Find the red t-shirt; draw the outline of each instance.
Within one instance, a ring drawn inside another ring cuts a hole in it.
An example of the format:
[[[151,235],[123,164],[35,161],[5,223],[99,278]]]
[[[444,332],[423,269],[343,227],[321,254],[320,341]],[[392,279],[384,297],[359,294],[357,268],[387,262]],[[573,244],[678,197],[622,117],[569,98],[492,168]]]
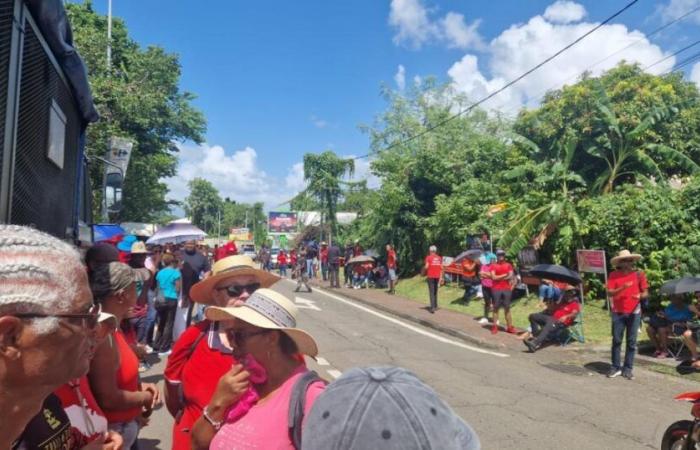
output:
[[[326,247],[321,247],[321,249],[319,251],[319,258],[322,263],[327,263],[328,261],[328,248]]]
[[[236,362],[232,355],[210,347],[213,337],[218,334],[211,322],[205,320],[188,328],[180,337],[173,347],[164,372],[164,376],[167,382],[173,384],[182,384],[184,396],[186,400],[185,407],[180,421],[175,423],[173,427],[172,450],[191,450],[191,429],[196,420],[201,416],[203,408],[209,403],[219,380]],[[205,333],[193,351],[192,347],[199,336]]]
[[[285,265],[287,262],[287,258],[285,253],[284,252],[280,252],[278,255],[278,259],[277,260],[279,265]]]
[[[461,263],[463,275],[467,277],[473,278],[477,276],[478,262],[475,261],[468,258],[464,258]]]
[[[569,315],[575,312],[577,313],[580,312],[580,304],[576,301],[570,301],[572,302],[565,303],[563,302],[556,307],[552,314],[553,318],[558,320],[562,317]],[[565,321],[564,324],[569,327],[573,322],[575,318],[572,318]]]
[[[437,254],[429,254],[425,259],[425,264],[427,266],[426,277],[434,279],[438,279],[441,277],[442,269],[442,257]]]
[[[60,400],[66,415],[69,417],[71,425],[71,433],[74,444],[73,448],[81,448],[103,435],[108,429],[108,423],[104,413],[96,401],[91,390],[86,376],[81,378],[74,380],[59,387],[54,393]]]
[[[624,314],[632,314],[640,303],[639,295],[643,291],[648,289],[648,285],[645,273],[641,271],[634,271],[629,273],[625,273],[621,271],[613,271],[609,276],[607,286],[608,289],[616,289],[629,282],[632,286],[622,290],[612,297],[612,306],[613,312]]]
[[[510,272],[513,272],[513,266],[509,262],[505,261],[502,263],[498,263],[498,262],[491,264],[491,271],[494,276],[499,276],[507,274]],[[510,282],[507,278],[499,280],[494,280],[492,290],[511,290]]]
[[[396,269],[396,252],[392,249],[387,252],[387,265],[389,269]]]

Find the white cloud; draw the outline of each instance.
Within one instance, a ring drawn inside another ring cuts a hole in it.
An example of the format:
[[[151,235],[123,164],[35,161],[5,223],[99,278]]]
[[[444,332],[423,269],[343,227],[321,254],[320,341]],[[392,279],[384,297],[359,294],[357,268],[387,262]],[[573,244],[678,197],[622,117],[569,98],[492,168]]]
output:
[[[180,146],[180,157],[178,171],[175,177],[163,179],[167,184],[170,190],[168,198],[182,201],[189,193],[188,182],[196,177],[203,178],[211,182],[219,191],[222,198],[228,197],[239,202],[264,202],[267,208],[273,208],[284,201],[292,197],[300,190],[298,185],[293,183],[288,175],[284,185],[278,180],[270,176],[258,166],[257,151],[249,146],[228,155],[222,146],[211,146],[204,144],[200,146]],[[290,170],[290,174],[298,169],[295,165]]]
[[[441,19],[434,19],[430,17],[430,11],[418,0],[391,0],[389,19],[389,24],[397,30],[393,40],[396,45],[405,45],[411,48],[417,49],[430,42],[444,42],[448,47],[464,49],[471,48],[480,49],[483,45],[483,41],[477,30],[481,21],[477,20],[468,25],[463,14],[449,12]]]
[[[479,49],[483,48],[484,44],[478,30],[480,24],[480,20],[476,20],[470,24],[467,24],[463,15],[449,11],[446,16],[441,21],[443,35],[449,47],[463,49],[474,48]]]
[[[670,0],[668,4],[662,5],[659,8],[663,21],[666,23],[670,22],[682,16],[700,6],[700,0]],[[700,24],[700,11],[697,11],[688,18],[696,24]]]
[[[544,18],[550,22],[563,24],[581,21],[586,15],[586,11],[583,5],[567,0],[558,0],[547,8],[544,13]]]
[[[394,80],[399,90],[402,91],[405,89],[405,68],[403,65],[399,65],[397,69],[397,71],[394,77]]]
[[[436,34],[436,27],[430,20],[428,16],[428,12],[419,0],[392,0],[390,7],[389,24],[396,28],[397,32],[394,38],[394,43],[399,44],[405,43],[415,48],[419,48]]]
[[[310,118],[312,124],[316,127],[322,129],[322,128],[326,128],[329,124],[326,120],[320,118],[314,115],[311,115]]]
[[[373,189],[378,189],[381,185],[381,181],[378,177],[371,173],[370,167],[371,161],[367,158],[360,158],[355,160],[355,172],[352,181],[367,180],[367,184],[368,188]],[[356,157],[354,156],[348,156],[351,157]]]
[[[485,106],[513,114],[522,105],[534,106],[539,103],[541,96],[548,90],[559,88],[566,83],[574,83],[582,72],[589,69],[595,75],[613,67],[623,60],[648,65],[661,59],[667,55],[659,47],[653,44],[640,32],[619,24],[604,26],[567,51],[488,102]],[[598,24],[583,22],[563,24],[553,23],[538,15],[523,24],[512,25],[491,41],[488,47],[488,76],[478,66],[478,59],[472,55],[467,55],[453,65],[448,71],[456,89],[468,96],[470,100],[477,100],[506,84],[558,51],[562,46],[588,31]],[[651,73],[661,73],[671,68],[676,61],[673,57],[651,68]],[[593,67],[601,59],[638,40],[637,44]]]
[[[298,162],[293,165],[290,169],[285,179],[285,184],[287,189],[291,192],[300,192],[306,188],[306,183],[304,180],[304,170],[302,162]]]
[[[700,63],[696,63],[693,67],[691,71],[690,78],[691,81],[695,82],[698,86],[699,89],[700,87]]]

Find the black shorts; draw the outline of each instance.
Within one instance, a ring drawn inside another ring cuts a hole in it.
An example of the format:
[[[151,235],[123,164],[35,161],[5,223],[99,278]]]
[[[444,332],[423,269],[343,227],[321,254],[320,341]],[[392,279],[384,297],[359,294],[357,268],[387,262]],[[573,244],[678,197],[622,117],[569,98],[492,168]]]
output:
[[[493,301],[494,305],[494,310],[496,311],[501,308],[510,309],[512,296],[512,290],[492,290]]]
[[[483,286],[482,284],[482,293],[484,301],[489,303],[493,301],[492,287]]]

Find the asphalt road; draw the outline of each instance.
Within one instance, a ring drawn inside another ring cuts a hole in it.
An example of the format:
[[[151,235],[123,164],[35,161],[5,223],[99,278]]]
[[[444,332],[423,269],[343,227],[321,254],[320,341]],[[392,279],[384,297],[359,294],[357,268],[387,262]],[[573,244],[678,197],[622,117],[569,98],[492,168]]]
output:
[[[670,423],[690,417],[688,405],[672,401],[678,393],[697,389],[697,384],[638,370],[634,382],[619,378],[610,380],[600,373],[608,368],[602,359],[582,359],[561,364],[548,360],[546,350],[534,355],[518,352],[499,352],[475,347],[427,328],[405,322],[342,297],[342,291],[303,293],[293,294],[294,283],[283,281],[274,288],[294,298],[301,311],[300,325],[315,337],[320,347],[320,358],[309,365],[330,381],[353,366],[394,365],[408,368],[436,390],[477,432],[485,449],[626,449],[659,448],[663,432]],[[140,449],[169,449],[171,420],[165,410],[155,411],[151,425],[141,431]],[[145,374],[148,381],[158,380],[162,369],[162,363]]]

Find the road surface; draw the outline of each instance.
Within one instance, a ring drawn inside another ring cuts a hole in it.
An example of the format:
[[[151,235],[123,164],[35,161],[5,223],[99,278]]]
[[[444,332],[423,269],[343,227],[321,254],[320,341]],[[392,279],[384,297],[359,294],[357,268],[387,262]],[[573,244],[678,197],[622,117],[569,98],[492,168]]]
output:
[[[342,296],[342,290],[293,293],[294,283],[284,280],[276,285],[275,289],[295,299],[301,314],[299,325],[315,337],[320,347],[320,358],[310,366],[330,381],[353,366],[394,365],[408,368],[436,390],[478,433],[484,449],[625,449],[658,448],[665,428],[673,421],[690,417],[688,405],[673,402],[673,396],[683,391],[697,390],[697,385],[683,380],[669,378],[638,370],[634,382],[619,378],[610,380],[600,373],[607,368],[602,360],[574,361],[564,364],[547,361],[546,350],[536,355],[478,348],[432,330],[396,318],[364,306]],[[170,449],[170,418],[164,408],[154,413],[152,424],[141,432],[141,449]],[[148,381],[158,380],[162,369],[162,362],[145,374]]]

